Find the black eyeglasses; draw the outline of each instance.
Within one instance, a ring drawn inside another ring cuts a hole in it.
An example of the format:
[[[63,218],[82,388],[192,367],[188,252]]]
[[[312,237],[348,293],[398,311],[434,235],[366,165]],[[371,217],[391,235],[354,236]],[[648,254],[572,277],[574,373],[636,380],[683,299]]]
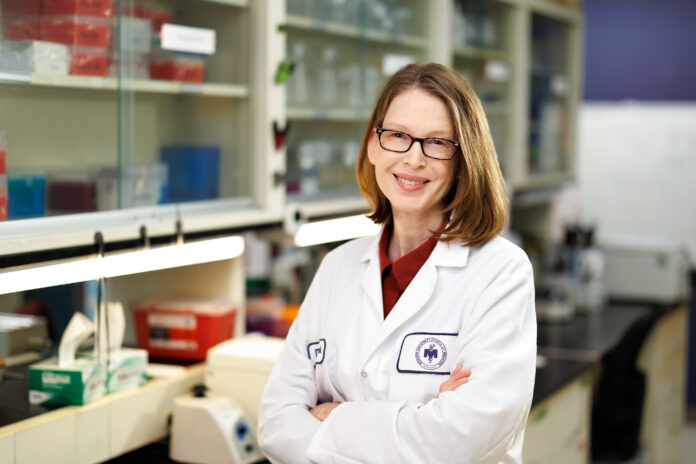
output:
[[[394,152],[403,153],[409,151],[415,142],[419,142],[421,146],[423,154],[428,157],[440,160],[447,160],[452,159],[459,144],[453,141],[446,139],[433,137],[425,138],[418,138],[404,132],[380,128],[376,129],[380,145],[383,149]]]

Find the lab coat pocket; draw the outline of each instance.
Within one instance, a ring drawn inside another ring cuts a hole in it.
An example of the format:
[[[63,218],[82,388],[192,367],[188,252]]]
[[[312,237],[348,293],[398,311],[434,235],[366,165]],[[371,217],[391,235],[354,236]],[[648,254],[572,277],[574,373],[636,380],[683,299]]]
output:
[[[448,379],[450,373],[454,366],[454,359],[455,345],[458,333],[428,332],[416,332],[405,335],[401,344],[396,367],[396,374],[390,384],[390,400],[411,401],[425,403],[437,396],[441,384]]]

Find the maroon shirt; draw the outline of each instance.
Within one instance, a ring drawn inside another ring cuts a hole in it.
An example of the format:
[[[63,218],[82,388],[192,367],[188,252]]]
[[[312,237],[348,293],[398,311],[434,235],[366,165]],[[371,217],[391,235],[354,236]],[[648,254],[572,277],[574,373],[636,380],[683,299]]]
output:
[[[388,256],[388,250],[393,227],[390,225],[385,227],[379,243],[379,254],[382,283],[382,293],[384,318],[386,318],[398,300],[430,255],[437,243],[437,237],[433,235],[421,245],[392,263]]]

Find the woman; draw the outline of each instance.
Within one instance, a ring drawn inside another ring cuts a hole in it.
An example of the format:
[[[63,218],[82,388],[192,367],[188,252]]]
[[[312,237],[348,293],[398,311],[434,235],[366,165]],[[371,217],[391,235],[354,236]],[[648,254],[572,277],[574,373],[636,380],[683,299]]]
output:
[[[260,409],[259,440],[270,461],[282,463],[521,463],[522,442],[534,386],[536,339],[532,269],[523,251],[498,235],[506,222],[508,206],[504,184],[484,112],[471,87],[452,69],[433,63],[406,66],[390,78],[382,91],[368,124],[357,162],[357,180],[372,209],[371,220],[384,225],[379,235],[350,241],[329,253],[321,264],[267,384]]]

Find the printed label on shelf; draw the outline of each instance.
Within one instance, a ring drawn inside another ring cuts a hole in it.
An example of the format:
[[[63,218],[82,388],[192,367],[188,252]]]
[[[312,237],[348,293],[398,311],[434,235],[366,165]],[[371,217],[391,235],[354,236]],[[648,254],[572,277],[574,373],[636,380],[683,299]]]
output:
[[[177,51],[211,55],[215,53],[216,47],[216,31],[211,29],[198,28],[171,24],[163,24],[161,32],[161,45],[163,49]]]

